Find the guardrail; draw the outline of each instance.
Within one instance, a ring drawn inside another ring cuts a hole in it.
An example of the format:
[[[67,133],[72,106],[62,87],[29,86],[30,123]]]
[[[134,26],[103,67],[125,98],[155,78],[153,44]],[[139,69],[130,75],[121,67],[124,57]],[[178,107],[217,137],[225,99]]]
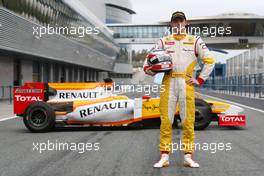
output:
[[[14,86],[11,85],[7,86],[0,86],[0,101],[7,101],[5,100],[9,101],[10,105],[12,103],[13,97],[13,89],[14,87],[18,87],[19,86]]]
[[[201,87],[197,89],[205,90],[209,90],[214,91],[220,93],[228,94],[232,95],[236,95],[251,98],[263,98],[264,100],[264,85],[220,85],[210,84],[206,84]]]

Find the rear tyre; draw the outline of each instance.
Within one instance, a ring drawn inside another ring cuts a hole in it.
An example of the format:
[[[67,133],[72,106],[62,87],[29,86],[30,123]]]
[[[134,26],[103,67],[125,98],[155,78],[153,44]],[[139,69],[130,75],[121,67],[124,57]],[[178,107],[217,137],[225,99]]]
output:
[[[51,106],[44,102],[32,102],[34,103],[30,104],[26,111],[26,112],[23,117],[23,120],[26,127],[32,132],[46,132],[50,130],[54,127],[55,123],[55,113]]]
[[[202,130],[209,126],[209,125],[211,122],[212,114],[210,105],[208,103],[201,99],[195,99],[195,108],[196,106],[195,113],[195,124],[194,129],[197,130]]]

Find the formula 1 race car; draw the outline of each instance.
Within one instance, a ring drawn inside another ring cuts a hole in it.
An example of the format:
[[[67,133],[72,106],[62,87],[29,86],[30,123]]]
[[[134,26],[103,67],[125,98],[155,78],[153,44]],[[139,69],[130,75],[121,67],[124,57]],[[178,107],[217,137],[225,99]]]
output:
[[[112,88],[112,83],[103,83],[50,83],[46,84],[42,83],[26,83],[22,86],[14,89],[14,113],[18,116],[22,116],[25,125],[31,132],[42,132],[51,130],[55,125],[72,126],[122,126],[147,125],[155,121],[160,123],[159,103],[160,99],[158,97],[154,98],[147,96],[143,96],[140,98],[131,99],[124,95],[118,95],[114,94],[110,91]],[[219,126],[244,126],[246,122],[245,115],[242,115],[243,109],[237,106],[221,102],[205,100],[196,98],[195,127],[196,130],[200,130],[204,129],[209,125],[211,121],[218,121]],[[179,109],[176,107],[175,118],[180,119],[179,114]]]

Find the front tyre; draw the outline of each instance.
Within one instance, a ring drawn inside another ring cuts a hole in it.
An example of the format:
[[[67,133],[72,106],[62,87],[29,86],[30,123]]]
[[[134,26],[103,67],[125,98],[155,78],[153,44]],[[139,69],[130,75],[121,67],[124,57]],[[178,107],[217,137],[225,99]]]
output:
[[[26,127],[32,132],[45,132],[50,130],[54,127],[55,123],[55,113],[51,106],[44,102],[32,102],[34,103],[30,104],[26,111],[26,112],[23,117],[23,120]]]

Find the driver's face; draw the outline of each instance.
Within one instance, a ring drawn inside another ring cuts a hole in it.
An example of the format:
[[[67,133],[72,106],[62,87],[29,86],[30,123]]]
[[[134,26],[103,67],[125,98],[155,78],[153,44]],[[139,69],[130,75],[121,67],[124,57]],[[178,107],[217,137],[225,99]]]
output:
[[[173,20],[172,19],[171,24],[172,30],[174,34],[183,34],[181,33],[185,32],[185,26],[187,25],[187,21],[185,19],[179,18],[177,18]]]

